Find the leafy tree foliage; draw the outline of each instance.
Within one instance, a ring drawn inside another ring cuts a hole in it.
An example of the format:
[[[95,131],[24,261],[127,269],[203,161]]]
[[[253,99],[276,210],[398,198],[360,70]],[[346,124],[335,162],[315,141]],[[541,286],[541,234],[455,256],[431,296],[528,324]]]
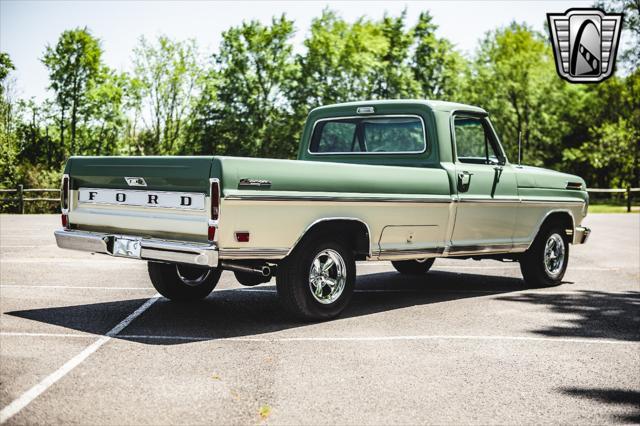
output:
[[[50,88],[54,91],[59,110],[60,144],[65,147],[65,130],[68,119],[71,133],[70,147],[69,151],[72,156],[78,153],[76,144],[77,128],[82,116],[87,114],[88,92],[97,82],[104,67],[102,63],[102,51],[99,40],[92,36],[87,28],[64,31],[55,46],[47,46],[42,61],[48,69],[50,80]]]
[[[220,52],[213,57],[214,62],[209,71],[209,80],[196,113],[196,122],[193,128],[194,136],[199,137],[198,152],[252,156],[271,156],[287,157],[293,154],[295,145],[288,118],[292,112],[287,95],[298,71],[292,55],[293,48],[290,41],[294,31],[293,22],[283,16],[273,19],[269,27],[256,21],[243,23],[240,27],[223,32]]]
[[[152,154],[169,154],[181,151],[184,140],[185,129],[201,74],[198,49],[195,41],[173,41],[165,36],[160,36],[154,44],[142,37],[134,52],[134,76],[135,82],[132,89],[140,91],[134,95],[136,111],[144,124],[143,141],[143,153]]]

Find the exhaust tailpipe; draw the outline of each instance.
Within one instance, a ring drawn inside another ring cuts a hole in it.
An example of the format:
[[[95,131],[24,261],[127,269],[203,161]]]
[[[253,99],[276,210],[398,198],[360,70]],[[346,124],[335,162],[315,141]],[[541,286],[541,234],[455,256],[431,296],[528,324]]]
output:
[[[222,261],[221,264],[222,268],[228,270],[242,272],[255,274],[267,277],[271,276],[272,272],[270,267],[268,265],[256,266],[252,266],[231,262],[226,261]]]

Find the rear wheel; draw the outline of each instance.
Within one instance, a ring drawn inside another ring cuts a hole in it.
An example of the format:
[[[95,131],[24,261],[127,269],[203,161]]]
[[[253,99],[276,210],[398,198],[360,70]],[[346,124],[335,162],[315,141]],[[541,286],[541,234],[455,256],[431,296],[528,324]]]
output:
[[[157,291],[163,296],[169,299],[179,301],[196,300],[205,298],[214,289],[218,282],[221,274],[221,269],[212,269],[180,264],[163,263],[155,262],[148,262],[148,270],[151,281]]]
[[[354,255],[345,243],[336,238],[316,236],[311,237],[304,242],[284,261],[278,266],[277,281],[277,288],[278,294],[285,308],[299,318],[307,320],[324,320],[332,318],[340,314],[348,304],[354,289],[356,272]]]
[[[550,226],[540,232],[529,249],[522,256],[520,260],[520,268],[525,281],[529,287],[548,287],[560,284],[566,271],[569,259],[569,241],[563,228],[559,226]]]
[[[427,273],[433,264],[436,258],[429,258],[427,259],[416,260],[398,261],[393,261],[391,262],[394,268],[400,273],[406,275],[421,275]]]

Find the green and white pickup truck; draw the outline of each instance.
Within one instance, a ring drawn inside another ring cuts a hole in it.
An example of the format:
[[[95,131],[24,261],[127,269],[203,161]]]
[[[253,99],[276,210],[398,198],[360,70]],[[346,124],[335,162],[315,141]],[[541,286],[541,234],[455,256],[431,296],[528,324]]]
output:
[[[334,317],[344,309],[353,294],[357,260],[389,260],[401,274],[425,274],[437,257],[518,260],[526,283],[534,287],[560,284],[569,261],[569,244],[583,244],[591,231],[580,224],[587,212],[588,198],[584,180],[577,176],[509,163],[485,111],[479,107],[438,101],[404,100],[345,103],[317,108],[310,112],[302,137],[297,160],[286,160],[213,156],[183,157],[73,157],[68,160],[62,181],[62,229],[54,232],[59,247],[146,260],[152,283],[161,294],[172,300],[204,299],[215,287],[223,270],[234,271],[240,284],[252,286],[276,278],[277,292],[285,307],[300,318],[319,320]]]

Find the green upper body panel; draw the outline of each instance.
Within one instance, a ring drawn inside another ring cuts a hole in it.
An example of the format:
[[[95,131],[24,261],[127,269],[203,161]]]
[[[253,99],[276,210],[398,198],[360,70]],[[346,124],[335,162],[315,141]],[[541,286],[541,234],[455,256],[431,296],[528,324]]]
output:
[[[233,157],[218,157],[222,166],[222,174],[221,178],[224,196],[254,194],[261,192],[277,193],[284,195],[298,192],[366,194],[392,194],[396,196],[429,195],[450,196],[447,174],[444,170],[436,168],[411,168],[395,166],[379,166],[364,164],[350,164],[289,160],[264,159]],[[240,179],[257,179],[269,181],[270,185],[261,187],[241,186]]]
[[[453,113],[462,112],[479,116],[488,115],[483,109],[468,105],[447,102],[420,100],[391,100],[354,102],[319,107],[310,112],[302,136],[297,160],[286,160],[209,156],[119,157],[71,157],[64,172],[71,175],[73,188],[83,187],[126,188],[124,177],[143,177],[148,185],[146,189],[172,191],[208,191],[210,178],[221,179],[224,196],[263,192],[286,194],[305,193],[380,194],[439,196],[449,196],[456,191],[456,162],[451,122]],[[314,128],[318,121],[330,118],[390,116],[388,115],[406,115],[420,118],[424,126],[427,149],[418,153],[355,153],[323,154],[310,152],[309,147]],[[522,198],[555,197],[586,200],[585,183],[580,177],[533,167],[515,166],[518,193],[511,194]],[[251,187],[240,185],[241,178],[268,181],[269,185]],[[568,182],[583,184],[581,190],[566,190]],[[362,107],[372,108],[374,113],[362,114],[357,110]]]
[[[138,156],[132,157],[116,156],[88,157],[71,157],[65,168],[65,173],[71,175],[73,188],[84,187],[109,188],[117,189],[127,187],[124,177],[143,177],[147,184],[146,189],[155,190],[193,192],[202,192],[208,190],[209,184],[209,178],[212,167],[213,156]]]

